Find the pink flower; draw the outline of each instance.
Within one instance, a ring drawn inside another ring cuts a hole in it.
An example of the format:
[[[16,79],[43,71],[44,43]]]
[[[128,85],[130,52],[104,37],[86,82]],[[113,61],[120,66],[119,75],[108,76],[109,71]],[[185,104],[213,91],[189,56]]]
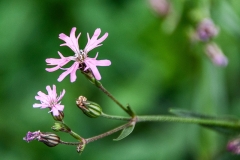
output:
[[[44,108],[50,108],[50,111],[48,112],[52,112],[54,116],[58,116],[59,115],[59,111],[63,111],[64,107],[64,105],[59,104],[61,103],[60,101],[63,97],[65,93],[65,92],[64,88],[61,94],[60,92],[60,96],[58,97],[57,98],[56,87],[54,84],[52,90],[51,90],[50,86],[47,86],[46,89],[48,91],[48,95],[40,91],[37,94],[39,95],[35,96],[35,99],[40,101],[42,103],[38,104],[36,103],[32,106],[35,108],[39,107],[43,109]]]
[[[101,32],[100,28],[96,29],[92,37],[90,38],[88,32],[87,35],[88,40],[87,44],[83,50],[79,48],[78,41],[79,38],[81,33],[80,32],[76,38],[75,34],[77,28],[73,27],[70,33],[69,37],[63,33],[59,34],[59,39],[63,40],[66,43],[64,43],[59,46],[68,46],[75,54],[74,56],[64,57],[59,51],[58,54],[60,55],[60,59],[50,58],[46,59],[47,65],[55,65],[55,67],[51,68],[46,68],[47,72],[52,72],[57,70],[59,69],[66,70],[59,76],[58,81],[61,82],[69,73],[70,75],[70,81],[73,82],[76,80],[76,72],[79,68],[79,66],[85,66],[84,71],[90,69],[97,80],[101,80],[101,76],[97,68],[97,66],[107,66],[111,65],[111,61],[109,60],[96,60],[98,53],[96,54],[95,58],[89,58],[88,56],[88,52],[97,47],[101,46],[103,41],[107,38],[108,34],[109,33],[105,33],[102,37],[98,39],[99,36]],[[71,67],[67,68],[61,68],[71,60],[75,62],[73,64]],[[84,65],[81,64],[86,64]]]

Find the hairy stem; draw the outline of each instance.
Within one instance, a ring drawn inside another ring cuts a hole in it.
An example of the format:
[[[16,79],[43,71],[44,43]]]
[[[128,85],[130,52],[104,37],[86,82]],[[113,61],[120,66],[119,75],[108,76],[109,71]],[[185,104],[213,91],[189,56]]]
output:
[[[99,135],[86,139],[85,140],[87,145],[89,143],[105,137],[112,134],[125,128],[131,125],[132,123],[132,121],[129,121],[129,122],[123,125],[111,130]]]
[[[60,144],[71,145],[78,145],[82,142],[67,142],[60,140]]]
[[[161,115],[157,115],[155,116],[137,116],[137,122],[145,122],[152,121],[159,122],[157,121],[166,122],[173,122],[190,123],[196,124],[209,125],[220,126],[234,128],[240,128],[240,124],[239,121],[229,121],[225,120],[211,119],[195,118],[189,117],[183,117],[169,116]]]
[[[240,129],[240,121],[233,121],[217,119],[202,118],[184,117],[171,116],[163,115],[140,115],[136,116],[136,122],[173,122],[188,123],[204,125],[209,125],[225,127]],[[110,119],[120,120],[127,121],[133,119],[130,117],[126,117],[110,115],[104,114],[103,112],[102,117]]]
[[[103,113],[100,115],[105,118],[119,120],[128,121],[132,119],[131,117],[126,117],[118,116],[110,115]]]

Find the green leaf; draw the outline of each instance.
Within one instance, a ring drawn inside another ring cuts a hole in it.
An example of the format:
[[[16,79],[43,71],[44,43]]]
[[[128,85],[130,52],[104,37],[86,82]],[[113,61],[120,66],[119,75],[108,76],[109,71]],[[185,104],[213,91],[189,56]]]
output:
[[[118,138],[112,140],[117,141],[121,140],[131,134],[134,129],[135,125],[135,123],[123,129],[121,133],[118,137]]]
[[[189,111],[183,110],[174,109],[170,109],[169,112],[176,115],[180,117],[185,117],[198,118],[202,119],[217,120],[226,121],[235,123],[239,123],[239,119],[234,117],[225,116],[223,117],[213,116],[197,113]],[[240,126],[239,128],[235,127],[226,126],[212,125],[202,124],[198,124],[201,126],[206,127],[208,128],[224,134],[238,134],[240,131]]]

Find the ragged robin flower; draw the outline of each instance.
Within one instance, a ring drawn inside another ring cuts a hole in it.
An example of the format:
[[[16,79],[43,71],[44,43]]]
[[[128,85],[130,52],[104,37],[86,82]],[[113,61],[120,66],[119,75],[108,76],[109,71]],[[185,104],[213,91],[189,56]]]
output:
[[[52,90],[51,90],[50,86],[47,86],[46,89],[48,91],[48,95],[40,91],[37,94],[39,95],[35,96],[35,99],[40,101],[42,103],[38,104],[36,102],[33,106],[34,108],[41,107],[42,109],[45,108],[50,108],[50,111],[48,112],[52,112],[53,116],[58,116],[63,109],[64,109],[64,105],[63,104],[62,106],[60,101],[63,97],[65,93],[65,92],[64,88],[63,90],[60,94],[60,96],[57,96],[56,90],[56,86],[54,84]]]
[[[37,140],[44,143],[45,144],[50,147],[53,147],[59,144],[60,143],[60,139],[56,134],[52,133],[44,132],[40,132],[40,129],[39,131],[31,132],[29,131],[25,137],[22,139],[25,140],[27,142],[34,141],[32,140]]]
[[[47,72],[52,72],[57,70],[59,69],[66,70],[59,76],[58,81],[61,82],[69,73],[70,75],[70,81],[73,82],[76,80],[76,72],[78,69],[82,69],[84,71],[90,70],[93,74],[96,79],[99,80],[101,79],[101,76],[97,68],[97,66],[107,66],[111,65],[111,61],[109,60],[96,60],[96,59],[98,55],[98,52],[94,58],[92,58],[88,57],[88,53],[93,49],[102,45],[101,42],[102,42],[107,38],[108,34],[109,33],[105,33],[102,37],[98,39],[99,36],[101,32],[100,28],[96,29],[92,37],[90,39],[89,34],[87,34],[88,40],[87,44],[83,50],[79,48],[78,41],[79,38],[81,33],[79,33],[77,37],[75,35],[76,29],[77,28],[73,27],[70,33],[70,36],[68,36],[63,33],[59,34],[59,39],[63,40],[66,43],[64,43],[59,46],[68,46],[75,54],[74,56],[64,57],[59,51],[58,53],[61,59],[51,58],[46,59],[47,65],[55,65],[55,67],[51,68],[46,68]],[[74,61],[74,62],[71,67],[67,68],[61,68],[65,65],[70,61]]]

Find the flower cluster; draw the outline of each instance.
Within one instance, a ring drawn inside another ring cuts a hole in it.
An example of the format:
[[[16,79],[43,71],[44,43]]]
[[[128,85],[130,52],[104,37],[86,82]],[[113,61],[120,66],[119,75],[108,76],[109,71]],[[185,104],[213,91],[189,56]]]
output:
[[[97,66],[107,66],[111,65],[111,61],[109,60],[96,60],[98,55],[98,52],[94,58],[92,58],[88,57],[88,53],[93,49],[102,45],[101,43],[107,38],[108,34],[109,33],[105,33],[102,37],[98,39],[99,36],[101,32],[101,29],[99,28],[95,30],[94,35],[90,38],[88,33],[87,36],[88,40],[87,44],[83,50],[79,48],[78,41],[79,38],[81,33],[79,33],[77,37],[75,35],[76,29],[75,27],[71,29],[70,36],[68,36],[63,33],[59,34],[59,39],[63,40],[66,43],[64,43],[59,46],[68,46],[75,54],[74,56],[64,57],[59,51],[58,53],[61,59],[51,58],[46,59],[47,65],[52,65],[56,67],[50,68],[46,68],[47,72],[52,72],[57,70],[59,69],[66,70],[59,76],[58,81],[61,82],[69,73],[70,75],[70,81],[73,82],[76,80],[76,72],[80,67],[85,71],[90,70],[93,74],[96,79],[99,80],[101,79],[101,76],[97,68]],[[67,68],[61,68],[65,65],[70,61],[74,61],[74,62],[71,67]]]

